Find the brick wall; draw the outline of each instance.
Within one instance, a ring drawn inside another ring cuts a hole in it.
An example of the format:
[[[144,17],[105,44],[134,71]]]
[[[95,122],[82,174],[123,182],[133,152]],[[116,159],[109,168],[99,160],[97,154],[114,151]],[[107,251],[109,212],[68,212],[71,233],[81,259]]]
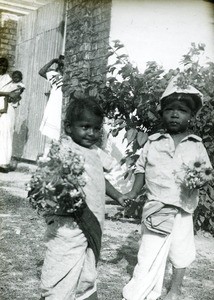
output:
[[[66,33],[65,56],[65,76],[64,80],[65,86],[64,92],[66,104],[68,100],[70,87],[78,83],[78,78],[83,77],[90,79],[101,79],[105,78],[105,73],[107,61],[106,57],[109,39],[111,11],[111,0],[67,0],[67,28]]]
[[[8,59],[9,63],[9,67],[8,71],[10,71],[14,69],[15,63],[16,40],[17,40],[17,21],[18,19],[16,15],[8,14],[0,10],[0,57],[5,57]]]

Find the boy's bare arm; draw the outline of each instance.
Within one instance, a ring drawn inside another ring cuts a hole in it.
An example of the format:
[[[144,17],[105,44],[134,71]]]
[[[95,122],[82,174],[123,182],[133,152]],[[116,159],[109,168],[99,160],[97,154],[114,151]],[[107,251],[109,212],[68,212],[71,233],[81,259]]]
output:
[[[131,191],[125,194],[128,198],[132,199],[136,198],[142,189],[145,183],[145,174],[143,173],[137,173],[135,176],[135,178],[132,189],[131,190]]]

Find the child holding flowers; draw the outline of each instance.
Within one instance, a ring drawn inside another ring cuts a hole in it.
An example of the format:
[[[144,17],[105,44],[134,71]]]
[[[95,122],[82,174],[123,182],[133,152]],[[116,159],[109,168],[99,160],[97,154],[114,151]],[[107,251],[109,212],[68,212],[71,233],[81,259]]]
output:
[[[29,187],[29,197],[32,204],[37,210],[45,215],[47,223],[46,244],[47,249],[41,275],[42,299],[49,300],[76,300],[86,299],[94,300],[98,299],[96,289],[96,268],[99,257],[105,210],[105,193],[114,199],[123,206],[125,201],[121,194],[105,179],[103,170],[107,170],[111,167],[109,158],[106,153],[95,145],[99,139],[104,116],[102,110],[93,98],[85,99],[72,99],[67,109],[66,118],[64,123],[67,136],[63,136],[59,141],[54,141],[47,158],[40,158],[39,168],[32,178]]]
[[[145,183],[147,196],[147,200],[143,208],[142,223],[142,238],[138,254],[138,262],[134,270],[133,276],[123,290],[123,300],[154,300],[159,298],[161,294],[167,257],[173,265],[173,274],[171,286],[166,296],[160,299],[169,300],[176,300],[180,299],[182,283],[186,268],[190,265],[195,258],[195,250],[192,215],[198,203],[198,189],[213,178],[211,164],[200,137],[189,133],[188,126],[190,120],[200,109],[203,103],[202,94],[192,86],[188,85],[184,86],[179,85],[179,77],[175,77],[170,82],[160,100],[161,114],[165,131],[151,135],[143,148],[139,158],[136,164],[135,179],[132,189],[125,197],[136,198]]]

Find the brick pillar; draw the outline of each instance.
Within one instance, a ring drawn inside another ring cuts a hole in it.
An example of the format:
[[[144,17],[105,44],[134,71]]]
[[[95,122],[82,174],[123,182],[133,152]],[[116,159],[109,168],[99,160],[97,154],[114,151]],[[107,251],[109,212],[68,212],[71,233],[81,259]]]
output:
[[[64,79],[65,89],[64,87],[65,104],[69,103],[68,102],[69,93],[72,87],[78,84],[79,78],[96,79],[96,80],[105,79],[107,61],[106,56],[109,43],[110,20],[111,14],[111,0],[67,0],[67,26],[66,33],[65,56],[65,74]]]
[[[13,70],[15,65],[15,53],[16,49],[17,31],[17,24],[18,16],[1,11],[0,12],[0,57],[4,57],[8,59],[9,63],[9,71]]]

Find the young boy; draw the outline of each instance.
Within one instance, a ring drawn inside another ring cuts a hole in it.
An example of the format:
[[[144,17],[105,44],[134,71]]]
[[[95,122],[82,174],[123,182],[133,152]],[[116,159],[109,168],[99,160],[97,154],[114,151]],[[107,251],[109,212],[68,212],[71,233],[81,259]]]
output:
[[[188,188],[183,188],[181,182],[182,167],[184,163],[187,167],[196,161],[203,161],[207,167],[211,167],[210,161],[202,142],[201,138],[188,132],[188,125],[191,119],[200,109],[203,103],[201,93],[190,85],[187,89],[182,89],[177,86],[174,78],[168,86],[161,98],[160,102],[162,119],[165,130],[161,133],[157,133],[150,136],[141,153],[136,165],[135,180],[131,191],[125,195],[133,199],[137,196],[145,183],[147,191],[147,201],[143,209],[142,232],[142,238],[138,256],[138,262],[134,270],[133,276],[128,284],[124,287],[123,292],[124,300],[154,300],[159,298],[161,294],[167,257],[173,265],[173,277],[171,287],[164,300],[178,300],[181,293],[181,287],[186,268],[190,265],[195,258],[195,251],[193,227],[192,215],[198,203],[198,190],[194,189],[190,191]]]

